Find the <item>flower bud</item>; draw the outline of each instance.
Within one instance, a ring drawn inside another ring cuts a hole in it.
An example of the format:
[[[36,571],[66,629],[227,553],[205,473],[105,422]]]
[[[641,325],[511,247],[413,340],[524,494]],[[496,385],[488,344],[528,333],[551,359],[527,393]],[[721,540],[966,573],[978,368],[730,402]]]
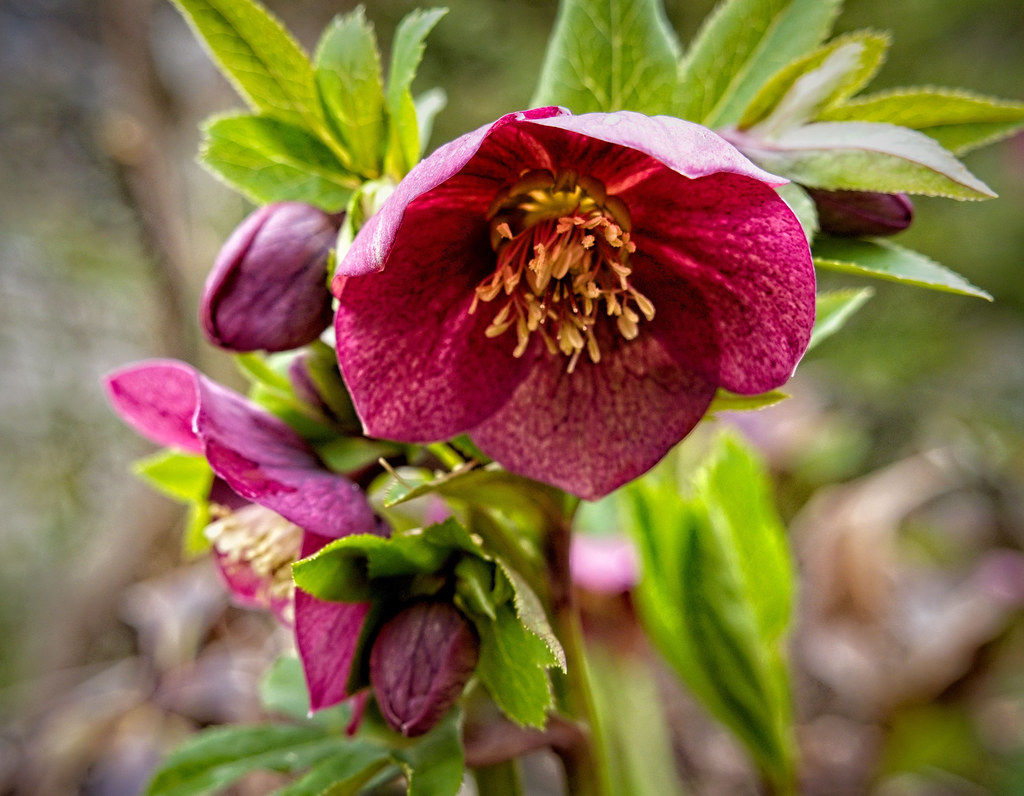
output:
[[[265,206],[251,214],[237,227],[221,250],[205,285],[201,301],[200,320],[205,334],[213,344],[230,351],[281,351],[295,348],[315,340],[331,322],[331,297],[326,286],[328,257],[337,235],[338,219],[313,206],[295,202],[283,202]]]
[[[452,604],[444,602],[418,602],[404,609],[381,628],[370,652],[370,681],[382,713],[390,726],[407,737],[423,735],[437,723],[460,696],[464,686],[475,670],[479,649],[479,641],[471,625]]]
[[[847,190],[833,191],[808,188],[808,192],[816,204],[821,231],[831,235],[847,237],[892,235],[905,229],[910,225],[913,217],[913,207],[908,197],[900,193],[895,194]]]

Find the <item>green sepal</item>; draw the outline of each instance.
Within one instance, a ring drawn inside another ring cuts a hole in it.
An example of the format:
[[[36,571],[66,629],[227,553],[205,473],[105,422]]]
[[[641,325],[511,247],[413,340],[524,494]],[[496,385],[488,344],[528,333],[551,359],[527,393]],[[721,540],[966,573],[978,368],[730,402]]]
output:
[[[285,201],[301,201],[334,213],[343,208],[360,181],[319,138],[303,128],[270,116],[236,115],[217,117],[204,123],[204,138],[199,159],[207,169],[257,204]]]
[[[659,0],[562,0],[547,49],[537,89],[530,106],[560,105],[567,107],[575,113],[632,110],[650,114],[673,113],[675,76],[680,47]]]
[[[749,104],[767,81],[787,64],[811,51],[829,34],[841,0],[726,0],[706,19],[680,66],[676,115],[712,127],[724,127],[738,122]]]
[[[769,407],[786,400],[789,396],[781,391],[775,390],[755,395],[741,395],[719,388],[707,411],[710,416],[723,411],[744,411],[757,410]]]
[[[826,110],[820,115],[821,120],[883,122],[919,130],[933,138],[941,145],[955,154],[960,155],[984,145],[1006,138],[1024,127],[1024,103],[976,94],[963,90],[927,86],[898,88],[874,94],[857,97]]]
[[[812,250],[815,266],[821,268],[888,280],[921,287],[991,300],[991,295],[973,285],[957,273],[921,254],[881,239],[870,240],[830,238],[821,237],[816,240]]]
[[[385,129],[384,92],[380,57],[373,25],[366,20],[364,7],[360,6],[348,14],[336,16],[324,31],[318,43],[314,57],[316,88],[328,122],[350,157],[349,168],[367,179],[378,177],[381,172]]]
[[[807,351],[809,351],[842,328],[853,314],[863,306],[875,292],[871,287],[856,289],[844,289],[819,293],[816,297],[816,318]]]
[[[861,31],[840,37],[789,64],[773,76],[761,89],[747,108],[737,126],[742,130],[761,124],[777,129],[807,122],[816,117],[824,109],[845,99],[866,85],[877,72],[884,60],[891,38],[887,34],[868,31]]]

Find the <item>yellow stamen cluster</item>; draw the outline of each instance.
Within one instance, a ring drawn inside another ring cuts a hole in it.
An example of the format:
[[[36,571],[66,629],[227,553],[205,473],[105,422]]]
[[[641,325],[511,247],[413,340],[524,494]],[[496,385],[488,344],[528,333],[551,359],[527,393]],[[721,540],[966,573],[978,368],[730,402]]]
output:
[[[599,363],[601,352],[595,330],[600,317],[614,318],[618,333],[628,341],[638,336],[640,316],[652,321],[655,310],[650,300],[630,285],[629,255],[637,249],[630,239],[630,221],[627,208],[619,198],[609,195],[600,181],[571,172],[560,173],[557,177],[547,170],[526,171],[517,182],[497,195],[487,215],[491,226],[491,244],[497,255],[497,270],[479,285],[469,312],[474,314],[480,302],[491,302],[503,295],[507,298],[485,331],[488,337],[498,337],[514,327],[518,341],[513,353],[517,358],[524,354],[533,333],[539,334],[551,354],[561,353],[569,358],[568,371],[573,372],[584,349],[592,362]]]
[[[224,558],[227,565],[242,565],[248,568],[265,583],[265,594],[269,600],[291,600],[295,592],[290,564],[299,559],[302,539],[302,529],[266,508],[253,504],[227,514],[206,527],[205,534],[215,548]],[[289,604],[285,611],[287,620],[291,621],[293,607]]]

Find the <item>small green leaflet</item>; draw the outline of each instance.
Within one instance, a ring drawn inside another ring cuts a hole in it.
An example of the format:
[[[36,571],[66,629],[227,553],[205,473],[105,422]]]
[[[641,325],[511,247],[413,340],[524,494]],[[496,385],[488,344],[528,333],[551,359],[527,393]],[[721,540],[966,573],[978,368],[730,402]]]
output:
[[[868,288],[838,290],[819,293],[816,298],[816,318],[810,341],[806,350],[809,351],[842,328],[853,314],[861,308],[874,293],[873,288]]]
[[[197,555],[209,549],[209,542],[203,533],[210,520],[210,509],[207,501],[213,480],[213,473],[204,456],[166,449],[151,456],[136,461],[132,466],[135,474],[153,488],[178,502],[188,504],[189,509],[182,540],[183,552],[189,556]]]
[[[769,407],[786,400],[789,396],[777,390],[755,395],[741,395],[730,392],[719,388],[707,411],[710,416],[722,411],[744,411],[757,410]]]
[[[948,150],[958,155],[1009,136],[1024,126],[1024,103],[980,95],[961,90],[931,87],[899,88],[884,92],[858,97],[826,110],[821,116],[821,120],[884,122],[920,130],[933,138]]]
[[[408,781],[407,796],[455,796],[461,786],[465,768],[464,753],[461,738],[461,711],[455,707],[446,717],[413,745],[405,748],[396,748],[392,753],[393,758],[401,764]]]
[[[962,199],[983,199],[995,196],[991,189],[971,173],[955,157],[926,135],[916,131],[890,124],[862,122],[818,122],[792,129],[770,139],[764,139],[737,132],[732,140],[746,154],[760,166],[807,186],[833,190],[842,189],[887,192],[902,192]]]
[[[281,201],[302,201],[332,212],[342,209],[361,180],[343,166],[336,155],[318,138],[301,127],[267,116],[239,115],[214,118],[204,125],[205,140],[199,157],[206,167],[257,204]]]
[[[705,21],[680,66],[677,107],[674,115],[715,128],[735,124],[742,117],[745,109],[765,83],[779,70],[816,47],[829,34],[841,0],[725,0]]]
[[[562,0],[548,45],[537,89],[531,106],[563,105],[575,113],[632,110],[652,114],[672,113],[679,45],[666,19],[660,0]]]
[[[812,250],[816,267],[890,280],[946,292],[956,293],[991,300],[990,294],[974,286],[961,276],[921,254],[884,240],[863,240],[828,238],[818,238]]]

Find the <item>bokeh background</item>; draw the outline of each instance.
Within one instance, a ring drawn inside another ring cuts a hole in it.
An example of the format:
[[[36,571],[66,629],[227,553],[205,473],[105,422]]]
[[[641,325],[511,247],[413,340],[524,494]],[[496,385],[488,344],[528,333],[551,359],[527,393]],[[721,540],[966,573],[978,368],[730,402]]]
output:
[[[177,538],[183,512],[133,479],[129,462],[153,450],[114,420],[100,390],[100,375],[127,361],[153,356],[181,356],[227,382],[239,383],[230,361],[199,340],[195,319],[198,292],[219,245],[250,207],[194,163],[200,119],[241,104],[165,0],[0,0],[0,793],[134,795],[159,755],[199,725],[256,718],[255,682],[282,642],[266,618],[231,608],[206,563],[181,561]],[[801,614],[792,647],[807,793],[1024,794],[1024,278],[1024,136],[966,156],[967,164],[1002,197],[979,204],[920,199],[916,224],[899,239],[957,270],[995,296],[993,304],[884,283],[844,333],[821,345],[802,365],[788,402],[739,421],[772,462],[803,575]],[[896,43],[873,88],[935,83],[1024,101],[1024,19],[1020,0],[848,0],[836,30],[889,29]],[[529,103],[556,5],[542,0],[454,0],[431,38],[416,89],[443,86],[450,99],[436,126],[432,146]],[[679,693],[671,692],[679,764],[692,793],[756,793],[738,749]],[[308,47],[331,16],[352,6],[323,0],[278,0],[269,4]],[[366,7],[385,49],[397,20],[414,6],[407,0],[370,0]],[[668,15],[685,42],[711,7],[710,0],[667,0]],[[242,792],[265,793],[271,780],[253,779]],[[829,279],[830,284],[861,285],[855,278]]]

